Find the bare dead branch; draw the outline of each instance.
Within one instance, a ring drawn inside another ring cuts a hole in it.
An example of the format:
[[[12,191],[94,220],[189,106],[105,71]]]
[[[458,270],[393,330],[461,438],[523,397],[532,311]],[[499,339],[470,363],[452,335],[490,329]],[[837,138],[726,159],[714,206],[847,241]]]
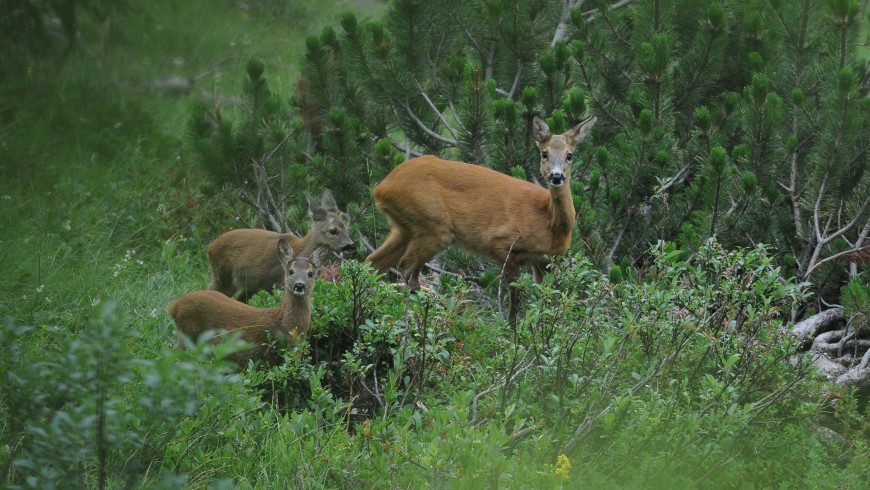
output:
[[[835,324],[846,319],[842,308],[832,308],[816,314],[794,325],[791,330],[791,334],[806,342],[813,339],[820,334],[831,330]]]
[[[392,146],[402,152],[406,155],[405,159],[408,160],[411,156],[416,157],[422,156],[423,153],[416,150],[410,148],[410,145],[404,146],[399,142],[398,142],[390,138],[390,142]]]
[[[807,271],[804,275],[805,279],[809,277],[815,269],[827,262],[846,256],[848,256],[849,263],[857,264],[860,257],[865,257],[865,254],[870,254],[870,246],[866,246],[861,248],[852,248],[827,257],[818,261],[811,267]]]
[[[609,10],[614,10],[625,6],[629,4],[633,0],[621,0],[609,6]],[[587,17],[587,20],[592,20],[596,16],[594,15],[600,11],[596,8],[585,12],[582,14]]]
[[[688,171],[691,165],[687,164],[682,167],[668,182],[657,190],[655,194],[662,195],[675,185],[683,181],[683,177]]]
[[[410,118],[415,122],[418,127],[428,135],[435,139],[451,146],[456,146],[458,141],[449,139],[434,131],[427,127],[413,112],[406,102],[403,107]]]
[[[418,88],[420,89],[420,93],[430,107],[435,113],[444,125],[447,130],[455,140],[457,139],[456,132],[449,124],[442,114],[435,105],[422,88],[418,82]]]
[[[491,386],[482,392],[477,394],[472,401],[472,412],[469,421],[470,425],[476,423],[478,419],[478,404],[480,399],[489,394],[502,388],[508,384],[513,382],[521,373],[533,366],[534,362],[534,358],[527,360],[525,356],[520,362],[519,367],[511,376],[507,376],[499,382]]]
[[[562,41],[567,37],[567,32],[568,24],[570,21],[572,10],[582,7],[586,0],[567,0],[562,3],[562,10],[560,16],[559,22],[556,27],[550,46],[554,47],[557,42]]]
[[[516,94],[523,71],[523,64],[518,58],[517,63],[517,71],[509,93],[507,94],[507,98],[512,101]]]

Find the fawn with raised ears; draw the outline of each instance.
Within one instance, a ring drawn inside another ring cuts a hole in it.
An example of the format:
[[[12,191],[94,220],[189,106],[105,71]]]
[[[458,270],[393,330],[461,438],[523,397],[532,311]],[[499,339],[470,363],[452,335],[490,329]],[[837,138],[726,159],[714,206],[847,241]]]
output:
[[[250,360],[259,360],[271,365],[280,361],[280,356],[272,349],[272,341],[286,341],[288,345],[304,340],[310,325],[311,307],[311,298],[323,251],[318,249],[311,258],[296,256],[288,241],[282,239],[277,242],[276,250],[284,275],[284,295],[282,304],[274,308],[256,308],[237,301],[217,291],[193,291],[169,304],[168,311],[176,325],[177,335],[176,348],[184,348],[183,335],[195,340],[206,331],[212,330],[218,333],[212,340],[217,343],[227,334],[241,331],[241,339],[252,346],[247,349],[233,354],[228,358],[244,367]]]
[[[419,288],[418,276],[425,263],[446,246],[455,244],[465,249],[491,258],[503,265],[504,276],[509,285],[518,278],[521,268],[530,266],[537,281],[542,279],[543,271],[548,262],[547,255],[565,255],[569,248],[575,216],[570,187],[572,151],[589,133],[597,119],[591,116],[563,134],[553,135],[545,121],[536,115],[532,125],[532,134],[540,151],[540,173],[549,183],[549,189],[477,165],[443,160],[434,156],[424,156],[407,161],[396,167],[373,191],[376,206],[387,216],[391,225],[391,232],[381,247],[367,257],[375,269],[384,272],[396,265],[411,290]],[[509,298],[509,319],[515,322],[520,292],[511,286]]]
[[[355,250],[355,245],[349,236],[347,228],[340,215],[331,191],[325,190],[320,202],[308,195],[309,212],[313,221],[312,227],[304,237],[259,229],[237,229],[222,234],[208,246],[207,255],[211,271],[211,280],[207,288],[245,302],[258,291],[271,289],[282,284],[284,273],[278,254],[277,247],[279,240],[287,240],[297,256],[309,256],[317,249],[324,245],[335,251],[348,252]]]

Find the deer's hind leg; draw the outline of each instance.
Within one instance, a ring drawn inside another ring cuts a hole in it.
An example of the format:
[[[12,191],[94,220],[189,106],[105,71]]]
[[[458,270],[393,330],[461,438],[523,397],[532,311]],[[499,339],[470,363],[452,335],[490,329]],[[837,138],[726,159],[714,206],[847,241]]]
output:
[[[449,244],[438,234],[418,236],[408,244],[407,249],[400,262],[400,268],[404,279],[411,290],[415,290],[419,289],[419,275],[426,263],[432,259],[437,253]]]
[[[405,231],[398,227],[394,226],[384,243],[376,250],[366,257],[366,261],[371,262],[373,268],[380,272],[386,272],[392,267],[397,265],[405,254],[411,237]]]

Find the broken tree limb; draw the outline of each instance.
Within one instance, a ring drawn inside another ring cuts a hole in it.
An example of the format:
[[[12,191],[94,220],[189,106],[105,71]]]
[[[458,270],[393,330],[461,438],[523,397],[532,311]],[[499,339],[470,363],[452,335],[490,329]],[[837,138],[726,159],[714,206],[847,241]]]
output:
[[[824,311],[805,319],[798,323],[791,329],[791,333],[803,341],[807,348],[815,337],[822,333],[832,330],[835,324],[846,319],[841,308],[833,308]]]
[[[798,323],[791,329],[791,333],[803,341],[804,346],[809,349],[811,363],[820,374],[837,385],[854,387],[862,391],[870,391],[870,369],[867,365],[870,358],[870,342],[844,328],[835,330],[836,325],[846,320],[842,308],[833,308],[812,316]]]
[[[861,391],[866,392],[870,387],[870,369],[861,369],[859,366],[845,371],[842,375],[838,376],[834,380],[836,384],[844,386],[854,387]]]

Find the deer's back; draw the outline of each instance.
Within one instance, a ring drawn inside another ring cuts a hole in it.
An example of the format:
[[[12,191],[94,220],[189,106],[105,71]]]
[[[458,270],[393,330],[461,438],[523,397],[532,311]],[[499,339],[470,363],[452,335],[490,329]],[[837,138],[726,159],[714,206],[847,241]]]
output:
[[[245,261],[251,263],[257,262],[268,248],[272,255],[277,259],[277,243],[279,239],[286,238],[293,245],[299,242],[300,238],[290,234],[284,234],[262,229],[236,229],[223,233],[209,245],[208,252],[209,260],[235,262]]]
[[[295,248],[301,239],[292,234],[284,234],[262,229],[236,229],[222,234],[209,245],[207,254],[213,275],[217,280],[215,285],[218,290],[227,295],[233,295],[238,288],[244,292],[270,289],[276,285],[281,285],[283,280],[283,271],[279,260],[277,244],[281,238],[287,239]]]
[[[534,247],[533,242],[541,242],[537,235],[547,228],[549,191],[536,185],[481,166],[444,160],[431,156],[424,156],[400,164],[374,189],[376,205],[397,225],[414,235],[430,235],[435,230],[447,242],[455,242],[464,248],[498,258],[502,257],[513,244],[523,246],[524,242],[515,244],[518,236],[530,247]]]
[[[243,339],[253,344],[262,343],[266,336],[266,331],[279,331],[280,308],[255,308],[232,299],[217,291],[193,291],[174,301],[169,305],[168,310],[179,331],[195,340],[204,332],[209,330],[233,332],[241,329]]]

